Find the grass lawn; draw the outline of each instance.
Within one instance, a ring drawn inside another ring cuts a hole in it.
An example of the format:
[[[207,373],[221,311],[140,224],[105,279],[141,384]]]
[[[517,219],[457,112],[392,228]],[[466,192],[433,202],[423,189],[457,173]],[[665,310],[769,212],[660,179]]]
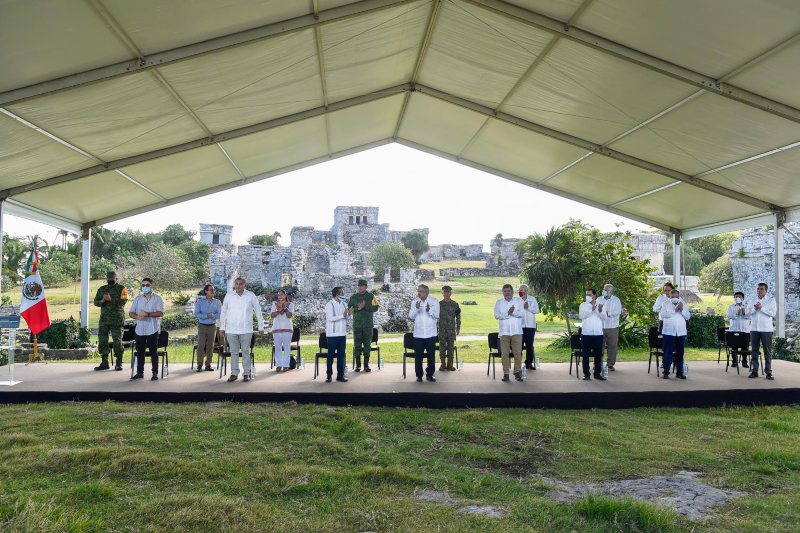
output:
[[[640,409],[613,411],[560,411],[500,409],[444,410],[369,408],[335,408],[289,404],[143,404],[106,402],[0,406],[0,531],[331,531],[408,531],[487,532],[545,531],[606,532],[740,531],[757,532],[797,531],[800,508],[800,408]],[[538,474],[566,481],[600,481],[674,474],[680,470],[700,471],[706,483],[747,493],[717,510],[711,518],[694,522],[654,505],[591,496],[569,505],[550,501],[545,484],[533,475]],[[508,513],[503,519],[469,515],[451,505],[418,500],[414,495],[422,490],[440,490],[465,503],[498,506]]]

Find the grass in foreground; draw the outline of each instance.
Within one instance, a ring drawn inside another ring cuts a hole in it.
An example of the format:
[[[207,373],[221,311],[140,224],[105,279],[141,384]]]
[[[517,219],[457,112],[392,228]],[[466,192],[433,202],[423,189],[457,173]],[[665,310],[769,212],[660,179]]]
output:
[[[289,404],[138,404],[106,402],[0,406],[0,531],[456,531],[569,531],[592,532],[621,531],[794,531],[800,515],[800,408],[646,409],[619,411],[540,411],[505,409],[445,410],[366,408],[335,408]],[[707,483],[748,492],[705,521],[692,522],[664,509],[627,500],[590,497],[568,506],[549,501],[544,484],[532,475],[541,474],[560,479],[596,481],[670,474],[681,470],[701,471]],[[454,506],[416,500],[414,492],[425,489],[445,490],[463,502],[499,506],[509,513],[500,519],[462,514]]]

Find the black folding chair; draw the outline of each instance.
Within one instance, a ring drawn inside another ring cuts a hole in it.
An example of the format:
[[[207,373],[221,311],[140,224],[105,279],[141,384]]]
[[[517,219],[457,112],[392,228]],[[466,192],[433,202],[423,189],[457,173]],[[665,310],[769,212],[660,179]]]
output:
[[[157,345],[157,352],[156,350],[157,357],[161,359],[161,375],[162,379],[168,378],[169,368],[168,350],[169,336],[169,332],[163,329],[159,334]]]
[[[725,349],[727,355],[727,350],[726,333],[729,329],[725,327],[717,327],[716,329],[718,345],[718,364],[720,364],[721,358],[721,350]]]
[[[382,368],[382,359],[380,347],[378,344],[378,329],[373,327],[371,343],[369,348],[370,352],[377,352],[378,358],[378,369]]]
[[[487,365],[487,376],[489,375],[489,371],[491,366],[492,375],[493,379],[496,379],[496,368],[495,364],[497,358],[501,358],[501,354],[499,344],[499,333],[494,332],[487,335],[489,349]]]
[[[726,373],[729,367],[733,364],[733,360],[737,360],[736,368],[739,375],[740,367],[743,361],[744,357],[752,355],[750,348],[750,337],[747,333],[727,331],[725,335],[726,353]]]
[[[131,350],[131,364],[133,369],[133,360],[135,352],[135,324],[127,324],[123,326],[121,338],[121,342],[123,349],[123,357],[125,352],[129,347]],[[109,348],[111,356],[114,356],[113,349],[114,349],[113,340],[109,340]]]
[[[296,352],[297,356],[296,360],[298,369],[301,367],[302,359],[300,344],[300,329],[297,327],[293,327],[292,337],[290,341],[290,348],[289,346],[290,356],[292,352]],[[274,368],[275,360],[275,347],[273,341],[272,352],[272,359],[270,369]]]
[[[327,361],[328,351],[327,338],[326,333],[320,333],[318,344],[319,350],[315,355],[314,368],[314,372],[313,379],[316,379],[319,373],[319,361],[321,358]]]
[[[407,373],[406,365],[407,363],[407,358],[415,359],[414,342],[413,333],[404,333],[403,342],[404,351],[403,354],[403,378],[406,379]]]
[[[570,362],[569,373],[572,373],[573,362],[574,362],[576,373],[576,378],[580,378],[581,366],[583,356],[581,342],[581,333],[575,333],[570,336]]]
[[[648,332],[649,357],[648,366],[648,373],[650,373],[653,356],[656,358],[656,375],[660,376],[660,358],[664,356],[663,347],[663,336],[658,327],[651,327]]]

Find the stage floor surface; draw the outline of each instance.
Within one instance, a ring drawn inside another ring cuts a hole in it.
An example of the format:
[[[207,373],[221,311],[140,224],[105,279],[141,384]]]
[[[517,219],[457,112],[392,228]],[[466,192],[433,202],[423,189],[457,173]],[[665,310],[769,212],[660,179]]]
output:
[[[102,401],[107,400],[177,402],[215,401],[268,402],[294,401],[304,403],[445,408],[486,407],[567,408],[702,407],[728,405],[786,405],[800,403],[800,364],[773,360],[775,380],[749,379],[747,369],[725,371],[725,364],[714,361],[690,361],[688,379],[661,379],[656,376],[654,364],[649,374],[647,362],[619,362],[607,381],[576,379],[574,367],[570,376],[568,363],[545,363],[537,370],[529,371],[526,382],[501,382],[501,365],[497,363],[497,380],[486,374],[487,364],[467,363],[461,371],[436,371],[437,382],[416,382],[413,364],[408,365],[408,379],[402,379],[402,364],[392,363],[370,373],[356,373],[348,370],[349,383],[325,382],[324,364],[319,365],[322,375],[313,380],[313,365],[283,373],[270,372],[268,363],[258,362],[255,380],[245,383],[240,379],[230,384],[216,372],[197,373],[186,363],[171,364],[168,378],[150,382],[149,362],[146,367],[144,380],[129,381],[130,369],[95,372],[91,363],[15,363],[15,379],[22,382],[12,386],[0,386],[0,403],[18,403],[48,401]],[[0,368],[0,382],[8,379],[8,366]]]

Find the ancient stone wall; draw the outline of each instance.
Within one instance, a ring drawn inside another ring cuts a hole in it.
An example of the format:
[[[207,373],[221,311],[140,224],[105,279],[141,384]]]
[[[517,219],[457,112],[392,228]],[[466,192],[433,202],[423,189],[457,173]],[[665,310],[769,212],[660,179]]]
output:
[[[629,243],[634,249],[633,256],[640,260],[648,260],[653,268],[653,275],[659,276],[664,274],[664,258],[666,243],[666,236],[662,234],[632,234],[629,238]]]
[[[453,244],[443,244],[431,246],[431,248],[420,256],[420,262],[427,262],[449,260],[484,260],[488,258],[488,254],[484,254],[482,244],[459,245]]]
[[[498,265],[498,259],[502,258],[502,265],[499,266],[518,267],[520,266],[519,256],[515,249],[516,244],[522,240],[518,238],[509,238],[503,240],[502,244],[499,248],[493,240],[490,245],[490,257],[487,259],[486,264],[487,268],[497,267]]]
[[[229,225],[211,224],[200,223],[199,238],[200,242],[210,245],[215,245],[226,246],[232,244],[232,232],[233,226]]]

